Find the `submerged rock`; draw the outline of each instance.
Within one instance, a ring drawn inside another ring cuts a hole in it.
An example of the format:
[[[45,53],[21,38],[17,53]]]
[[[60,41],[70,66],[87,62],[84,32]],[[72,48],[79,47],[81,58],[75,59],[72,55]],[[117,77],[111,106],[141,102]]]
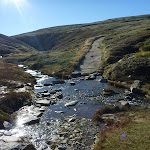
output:
[[[58,84],[64,84],[66,82],[63,80],[55,80],[57,81],[52,81],[53,85]]]
[[[106,95],[111,95],[115,93],[114,90],[113,90],[109,88],[105,88],[104,90],[103,88],[103,94]]]
[[[62,93],[58,92],[55,94],[55,97],[60,99],[64,97],[63,96]]]
[[[66,107],[73,106],[74,106],[79,102],[75,100],[76,101],[72,101],[65,104]]]
[[[55,94],[56,92],[56,90],[50,90],[50,94]]]
[[[72,75],[73,78],[81,77],[81,73],[77,72],[73,72]]]
[[[44,86],[52,86],[54,84],[50,83],[45,83]]]
[[[109,81],[105,78],[103,78],[99,80],[101,81],[99,82],[103,83],[107,83]]]

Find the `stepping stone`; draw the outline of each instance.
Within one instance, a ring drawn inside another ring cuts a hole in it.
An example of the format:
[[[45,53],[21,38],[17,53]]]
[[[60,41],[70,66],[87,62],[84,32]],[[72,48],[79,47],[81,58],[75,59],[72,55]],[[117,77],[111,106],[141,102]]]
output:
[[[73,106],[74,106],[79,102],[75,100],[76,101],[72,101],[65,104],[66,107]]]

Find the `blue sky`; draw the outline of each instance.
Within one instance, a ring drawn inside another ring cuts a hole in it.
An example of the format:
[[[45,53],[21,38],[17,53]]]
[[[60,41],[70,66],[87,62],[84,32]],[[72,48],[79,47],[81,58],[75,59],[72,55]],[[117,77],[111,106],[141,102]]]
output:
[[[93,22],[105,20],[109,19],[114,18],[139,15],[150,14],[150,0],[0,0],[0,34],[4,34],[9,36],[23,33],[33,31],[38,29],[56,26],[72,24],[88,23]]]

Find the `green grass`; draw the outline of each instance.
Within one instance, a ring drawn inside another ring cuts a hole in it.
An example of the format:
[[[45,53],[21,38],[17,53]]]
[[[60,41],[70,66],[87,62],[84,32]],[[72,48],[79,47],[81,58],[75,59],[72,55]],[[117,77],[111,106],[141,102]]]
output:
[[[135,57],[150,57],[150,51],[145,51],[147,52],[139,52],[134,54]]]
[[[7,113],[1,110],[0,111],[0,129],[3,128],[3,122],[7,120],[7,122],[10,118],[10,115]]]
[[[143,51],[150,51],[150,45],[145,45],[141,47],[140,50]]]
[[[121,116],[123,115],[126,119],[130,118],[130,121],[124,121],[124,123],[120,126],[114,126],[114,125],[104,130],[99,134],[98,139],[95,145],[94,150],[107,150],[111,149],[118,150],[127,150],[125,149],[132,150],[138,150],[136,149],[143,150],[148,150],[150,146],[150,141],[149,143],[150,135],[150,129],[149,131],[150,125],[150,109],[146,108],[142,109],[138,109],[132,110],[125,114],[120,114]],[[120,139],[123,134],[127,134],[126,138]]]
[[[86,24],[73,25],[56,27],[43,29],[36,31],[15,36],[14,38],[26,43],[38,50],[36,55],[29,55],[23,58],[20,57],[18,61],[33,65],[36,69],[43,68],[42,70],[46,73],[51,74],[51,72],[58,72],[55,74],[70,74],[79,63],[82,58],[88,50],[94,38],[104,34],[106,37],[101,44],[101,46],[103,49],[101,67],[102,68],[110,64],[115,63],[126,55],[131,53],[138,52],[140,48],[144,46],[149,45],[150,30],[149,25],[150,21],[149,18],[149,14],[144,16],[138,16],[121,18],[111,19],[104,21]],[[52,71],[48,71],[48,68],[52,69]],[[53,57],[55,58],[51,58],[52,54],[54,54]],[[61,59],[56,59],[59,57]]]
[[[149,57],[149,52],[141,53],[140,52],[146,51],[149,49],[150,41],[150,30],[149,26],[150,22],[150,15],[145,15],[141,16],[137,16],[120,18],[110,19],[109,20],[92,23],[84,24],[73,25],[63,26],[56,27],[43,29],[32,32],[19,35],[12,37],[18,40],[13,43],[18,41],[22,41],[22,45],[25,49],[23,42],[31,46],[33,50],[25,50],[25,52],[17,51],[13,53],[8,54],[3,60],[7,62],[14,63],[23,63],[32,67],[30,68],[39,69],[49,75],[55,72],[55,75],[62,77],[66,75],[70,75],[75,68],[79,65],[83,57],[89,49],[94,39],[104,34],[105,38],[100,44],[102,49],[102,57],[99,71],[106,71],[108,68],[110,66],[109,72],[113,74],[113,70],[110,65],[118,62],[121,59],[133,53],[139,57]],[[108,75],[111,79],[115,79],[115,76]],[[132,69],[128,71],[133,75],[132,74]],[[127,77],[124,78],[126,81]],[[126,73],[128,76],[128,72]],[[11,37],[8,38],[11,39]]]
[[[145,83],[147,84],[142,85],[141,89],[141,93],[145,94],[150,100],[150,83]]]

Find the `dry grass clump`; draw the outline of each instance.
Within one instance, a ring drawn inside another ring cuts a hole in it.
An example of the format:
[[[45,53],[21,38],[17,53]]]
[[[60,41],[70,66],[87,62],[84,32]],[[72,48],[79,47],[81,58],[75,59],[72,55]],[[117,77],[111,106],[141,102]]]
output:
[[[27,92],[21,92],[17,93],[13,92],[8,92],[10,93],[7,93],[5,97],[0,100],[0,102],[1,110],[2,110],[7,113],[11,113],[17,110],[25,104],[29,103],[31,102],[31,98],[29,93]]]
[[[7,84],[6,85],[10,82],[8,81],[18,81],[26,83],[30,82],[31,83],[35,82],[34,81],[34,80],[30,74],[25,73],[22,69],[17,66],[18,65],[8,63],[0,62],[0,81],[1,85]]]
[[[144,52],[139,52],[134,54],[135,57],[150,57],[150,51],[142,51]]]
[[[121,82],[113,81],[109,80],[108,83],[113,86],[120,88],[129,88],[130,86],[131,85],[125,82]]]

